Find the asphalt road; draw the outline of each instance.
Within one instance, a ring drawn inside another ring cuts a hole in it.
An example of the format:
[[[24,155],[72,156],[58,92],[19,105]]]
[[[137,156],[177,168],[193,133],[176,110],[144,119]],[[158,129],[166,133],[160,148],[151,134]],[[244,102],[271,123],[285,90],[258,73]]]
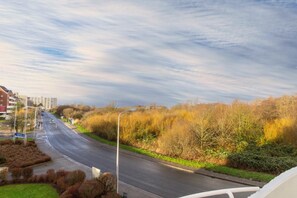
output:
[[[120,180],[126,183],[163,197],[177,197],[195,193],[226,188],[243,187],[244,185],[209,177],[180,170],[155,162],[132,155],[125,152],[120,152]],[[114,148],[110,148],[100,143],[84,137],[74,132],[57,119],[52,115],[48,113],[44,113],[43,119],[43,125],[50,143],[55,149],[74,160],[90,167],[97,167],[104,172],[108,171],[115,173],[115,157],[116,153]],[[248,194],[242,194],[238,197],[247,197]]]

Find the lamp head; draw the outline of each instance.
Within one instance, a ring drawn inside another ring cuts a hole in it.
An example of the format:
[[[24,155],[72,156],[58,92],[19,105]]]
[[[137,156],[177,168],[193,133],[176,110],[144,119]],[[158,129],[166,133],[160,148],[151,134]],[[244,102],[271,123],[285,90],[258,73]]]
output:
[[[133,112],[137,110],[138,109],[134,107],[130,109],[129,108],[128,112]]]

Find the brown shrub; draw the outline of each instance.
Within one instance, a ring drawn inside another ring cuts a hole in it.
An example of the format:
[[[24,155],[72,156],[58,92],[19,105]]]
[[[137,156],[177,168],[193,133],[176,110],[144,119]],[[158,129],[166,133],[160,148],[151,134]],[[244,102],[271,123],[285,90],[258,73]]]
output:
[[[20,145],[24,143],[23,140],[20,140],[16,139],[14,143],[15,144]]]
[[[58,179],[62,177],[65,177],[68,173],[69,175],[69,172],[64,170],[58,170],[56,173],[56,179]]]
[[[22,174],[24,179],[27,180],[31,177],[33,176],[33,168],[29,167],[27,167],[23,169]]]
[[[105,172],[107,173],[103,173],[98,179],[104,186],[104,191],[107,192],[111,192],[116,191],[116,177],[109,172]]]
[[[21,178],[22,174],[22,169],[20,168],[14,168],[10,170],[11,174],[12,177],[14,181],[19,180]]]
[[[0,153],[6,160],[6,164],[9,168],[24,167],[30,166],[32,165],[50,160],[50,157],[42,153],[38,149],[35,145],[35,143],[28,144],[25,146],[22,142],[16,141],[16,144],[11,143],[11,141],[7,141],[6,144],[0,144]]]
[[[65,178],[66,177],[62,176],[58,178],[57,181],[57,187],[60,192],[64,192],[68,187],[68,186],[65,182]]]
[[[109,192],[104,195],[100,197],[104,198],[120,198],[122,197],[115,192]]]
[[[83,182],[86,176],[84,172],[80,170],[75,170],[71,172],[65,176],[65,182],[68,186],[72,186],[73,185],[80,182],[80,183]]]
[[[86,180],[88,181],[84,181],[79,188],[79,194],[81,198],[94,198],[100,196],[104,191],[104,186],[100,181],[92,180]]]
[[[43,175],[38,175],[37,177],[37,181],[38,183],[42,183],[46,182],[45,176],[42,174]]]
[[[9,145],[13,144],[13,141],[9,139],[5,140],[0,141],[0,145]]]
[[[74,196],[66,191],[60,195],[60,198],[74,198]]]
[[[64,191],[60,197],[61,198],[66,198],[79,197],[79,192],[78,190],[81,185],[81,183],[77,183],[67,188],[65,192]]]
[[[37,183],[38,181],[38,176],[36,175],[34,175],[28,179],[28,182]]]
[[[57,177],[54,169],[51,169],[47,170],[48,181],[54,183],[56,183],[56,179]]]

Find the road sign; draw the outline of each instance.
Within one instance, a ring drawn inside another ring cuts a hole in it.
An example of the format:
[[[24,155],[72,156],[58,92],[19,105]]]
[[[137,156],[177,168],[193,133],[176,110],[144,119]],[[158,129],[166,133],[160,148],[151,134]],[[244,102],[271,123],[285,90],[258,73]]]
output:
[[[20,133],[16,133],[13,135],[17,138],[25,138],[25,134]]]
[[[101,174],[101,170],[95,167],[92,167],[92,174],[93,178],[99,178],[100,174]]]

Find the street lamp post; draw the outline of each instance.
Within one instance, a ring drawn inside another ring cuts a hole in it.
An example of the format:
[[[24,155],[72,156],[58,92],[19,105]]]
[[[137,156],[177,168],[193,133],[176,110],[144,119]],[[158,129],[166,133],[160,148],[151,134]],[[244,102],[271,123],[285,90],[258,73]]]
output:
[[[27,140],[27,131],[26,133],[27,127],[27,120],[28,108],[35,108],[34,123],[34,135],[33,135],[35,139],[35,130],[37,123],[37,119],[36,121],[37,117],[37,108],[39,107],[29,106],[28,106],[26,102],[26,107],[24,107],[25,109],[25,124],[24,129],[25,137],[24,142],[26,146]]]
[[[35,132],[37,125],[37,107],[35,107],[35,111],[34,120],[34,126],[33,137],[35,141],[36,134]]]
[[[13,140],[15,143],[15,138],[14,133],[16,133],[16,129],[17,115],[17,104],[15,107],[15,112],[14,123],[14,127]]]
[[[28,106],[26,101],[25,112],[25,116],[24,131],[25,135],[24,142],[25,146],[27,143],[27,131],[26,133],[27,127],[27,115],[28,111],[27,113],[28,109]]]
[[[119,147],[120,131],[120,119],[121,115],[128,112],[132,112],[136,110],[137,109],[133,108],[128,110],[127,110],[119,113],[118,118],[117,136],[117,143],[116,158],[116,171],[117,185],[116,183],[117,187],[117,193],[119,193]]]

